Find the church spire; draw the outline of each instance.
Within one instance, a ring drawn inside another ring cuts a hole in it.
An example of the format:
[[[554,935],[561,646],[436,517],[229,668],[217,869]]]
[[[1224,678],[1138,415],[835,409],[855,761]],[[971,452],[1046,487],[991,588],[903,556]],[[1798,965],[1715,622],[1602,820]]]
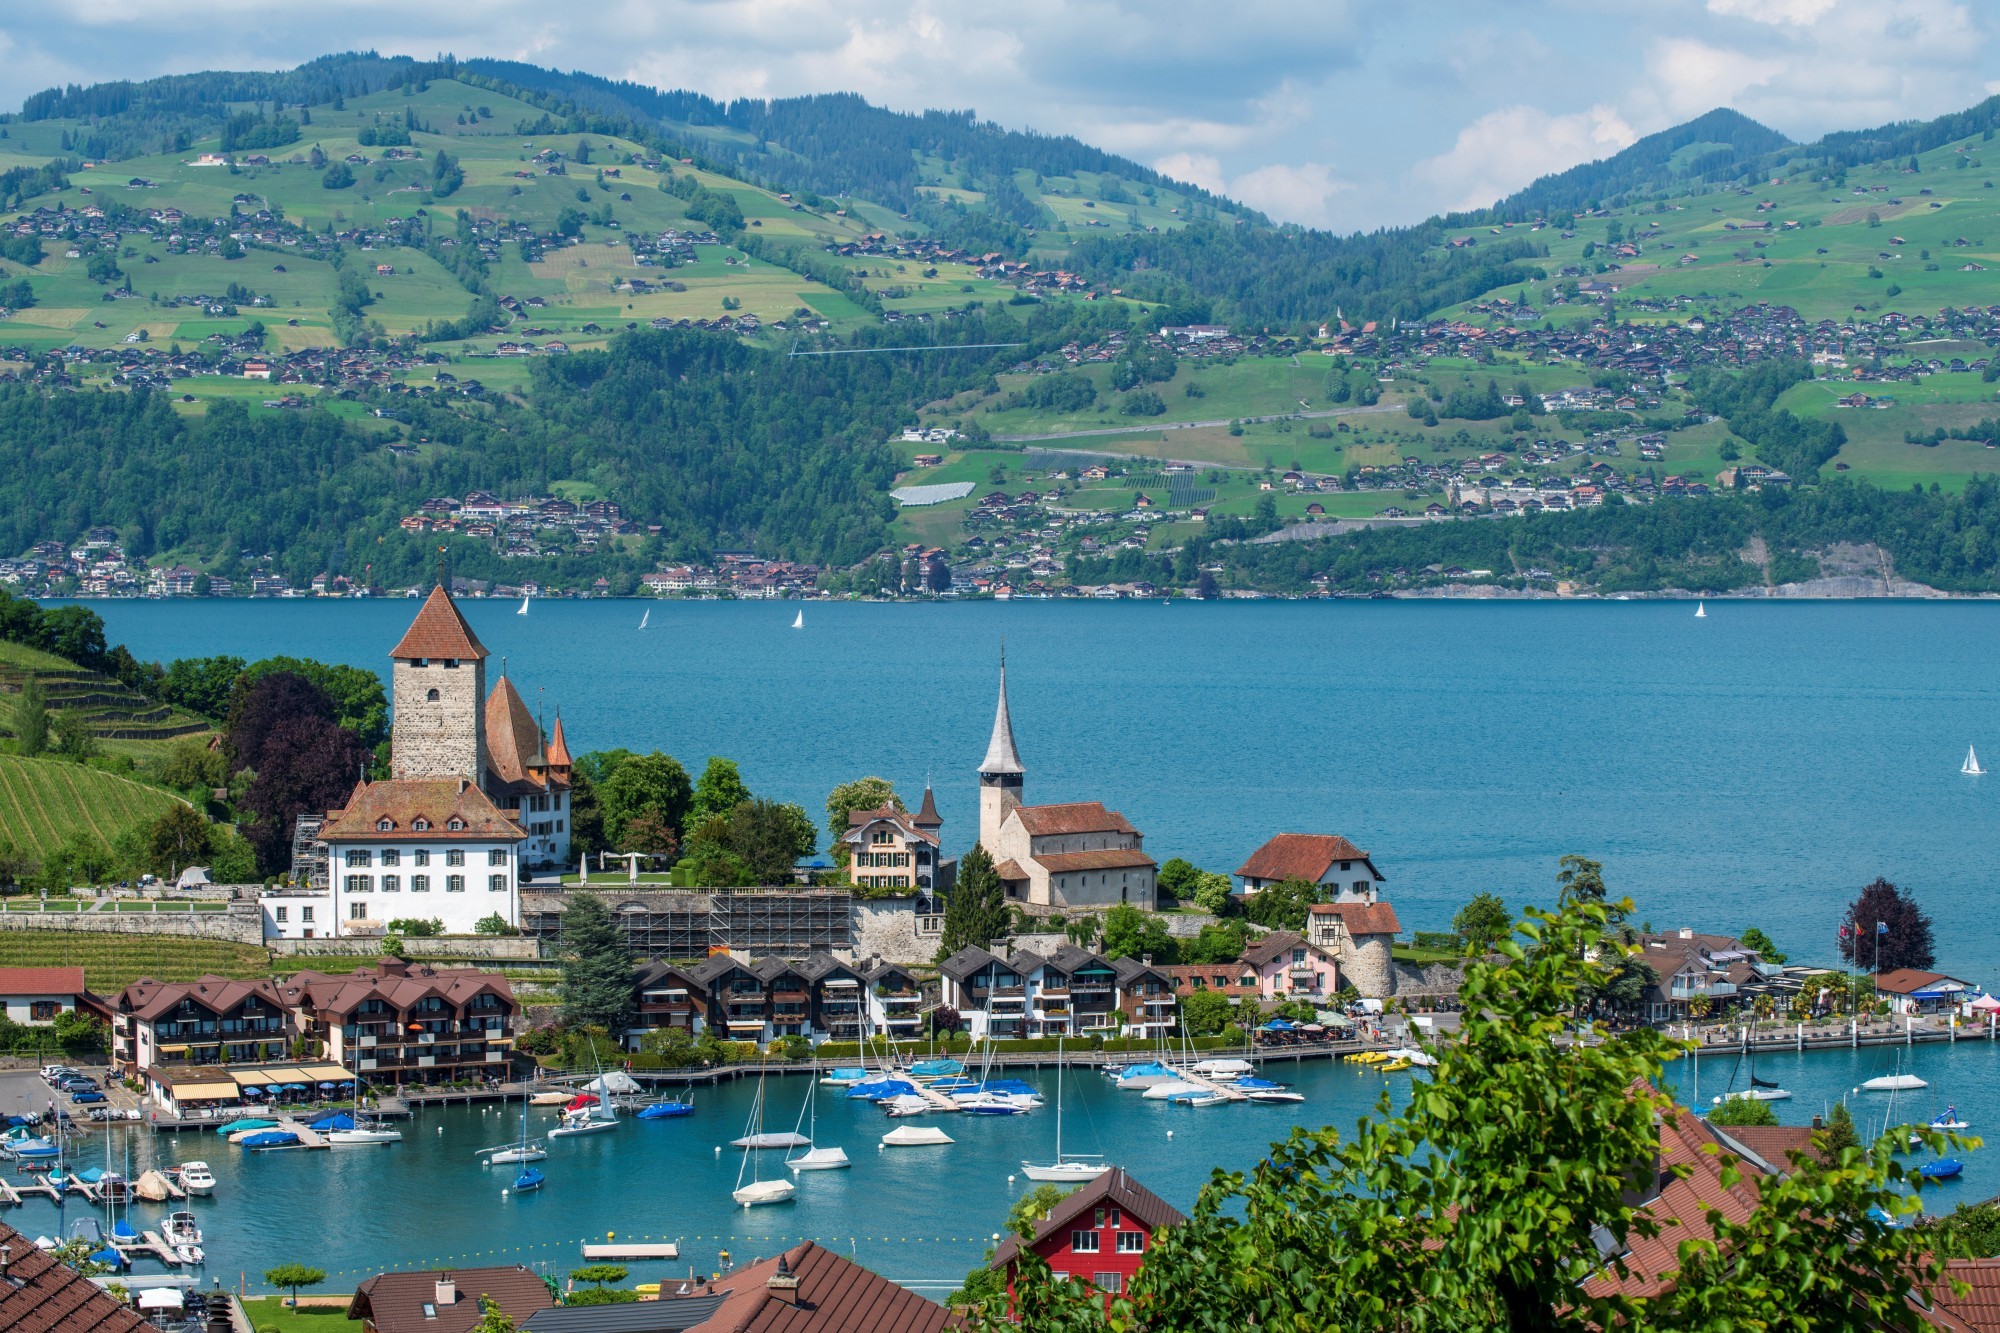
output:
[[[1006,669],[1003,649],[1001,660],[998,700],[995,721],[988,749],[979,770],[982,775],[1021,775],[1025,771],[1017,752],[1012,732],[1006,684]]]

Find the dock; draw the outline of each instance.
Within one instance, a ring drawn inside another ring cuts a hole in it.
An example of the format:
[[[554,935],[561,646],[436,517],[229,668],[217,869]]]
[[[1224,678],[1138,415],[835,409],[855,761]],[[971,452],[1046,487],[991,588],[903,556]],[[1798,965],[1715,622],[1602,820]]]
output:
[[[120,1254],[129,1257],[139,1255],[154,1259],[171,1267],[179,1267],[184,1263],[158,1232],[149,1229],[143,1232],[138,1240],[119,1241],[114,1237],[110,1243]]]
[[[946,1095],[933,1089],[927,1082],[913,1082],[918,1094],[929,1104],[932,1111],[955,1112],[961,1110],[959,1104]]]
[[[1219,1083],[1203,1075],[1184,1070],[1176,1072],[1174,1076],[1180,1081],[1199,1088],[1204,1092],[1222,1096],[1227,1101],[1240,1102],[1248,1100],[1247,1095],[1242,1091],[1229,1084]]]
[[[622,1242],[586,1243],[581,1245],[582,1257],[587,1260],[617,1261],[622,1260],[677,1260],[681,1254],[679,1242]]]

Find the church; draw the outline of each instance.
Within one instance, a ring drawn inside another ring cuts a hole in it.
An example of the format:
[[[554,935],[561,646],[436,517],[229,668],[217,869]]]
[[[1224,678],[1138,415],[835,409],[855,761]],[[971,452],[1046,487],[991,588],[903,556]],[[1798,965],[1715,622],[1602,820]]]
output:
[[[1108,908],[1125,902],[1149,912],[1156,907],[1157,864],[1143,849],[1143,836],[1119,813],[1096,801],[1034,806],[1022,804],[1025,773],[1013,736],[1003,659],[996,716],[987,752],[980,765],[980,842],[995,862],[1008,902],[1032,913]]]
[[[487,651],[441,583],[430,594],[392,653],[391,777],[358,783],[342,808],[328,812],[315,835],[325,854],[325,883],[264,895],[266,936],[305,938],[382,934],[396,918],[438,918],[448,934],[473,934],[478,922],[497,914],[511,926],[520,925],[520,879],[526,870],[565,863],[570,852],[570,756],[560,716],[548,735],[504,672],[489,693],[486,684]]]

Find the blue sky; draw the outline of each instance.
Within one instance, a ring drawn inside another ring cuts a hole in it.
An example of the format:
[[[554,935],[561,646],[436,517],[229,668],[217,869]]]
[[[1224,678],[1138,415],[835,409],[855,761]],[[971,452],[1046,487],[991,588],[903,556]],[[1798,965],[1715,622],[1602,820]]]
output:
[[[1550,171],[1593,159],[1717,106],[1731,106],[1795,138],[1957,110],[2000,91],[2000,4],[1992,0],[1562,0],[1014,0],[1002,6],[950,0],[603,0],[583,7],[508,0],[425,6],[405,0],[324,0],[276,8],[261,0],[43,0],[0,7],[0,106],[48,85],[210,69],[282,68],[331,51],[370,47],[389,54],[505,57],[729,97],[849,90],[902,110],[969,107],[1003,124],[1077,135],[1297,222],[1346,230],[1409,222],[1443,209],[1483,204]]]

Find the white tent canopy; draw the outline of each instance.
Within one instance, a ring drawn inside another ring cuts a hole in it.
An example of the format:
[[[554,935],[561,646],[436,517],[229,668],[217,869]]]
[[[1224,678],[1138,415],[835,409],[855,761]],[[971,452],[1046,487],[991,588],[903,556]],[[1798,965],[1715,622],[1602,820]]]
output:
[[[1969,1007],[1975,1010],[1988,1013],[2000,1010],[2000,1000],[1989,994],[1982,993],[1971,1001]]]
[[[585,1085],[588,1091],[612,1095],[623,1095],[641,1092],[641,1086],[625,1072],[615,1070],[604,1074]]]
[[[184,1296],[180,1291],[169,1289],[149,1289],[139,1293],[138,1302],[140,1310],[183,1310],[185,1303]]]
[[[174,888],[183,890],[209,886],[212,882],[205,867],[197,866],[190,866],[181,871],[174,883]]]

